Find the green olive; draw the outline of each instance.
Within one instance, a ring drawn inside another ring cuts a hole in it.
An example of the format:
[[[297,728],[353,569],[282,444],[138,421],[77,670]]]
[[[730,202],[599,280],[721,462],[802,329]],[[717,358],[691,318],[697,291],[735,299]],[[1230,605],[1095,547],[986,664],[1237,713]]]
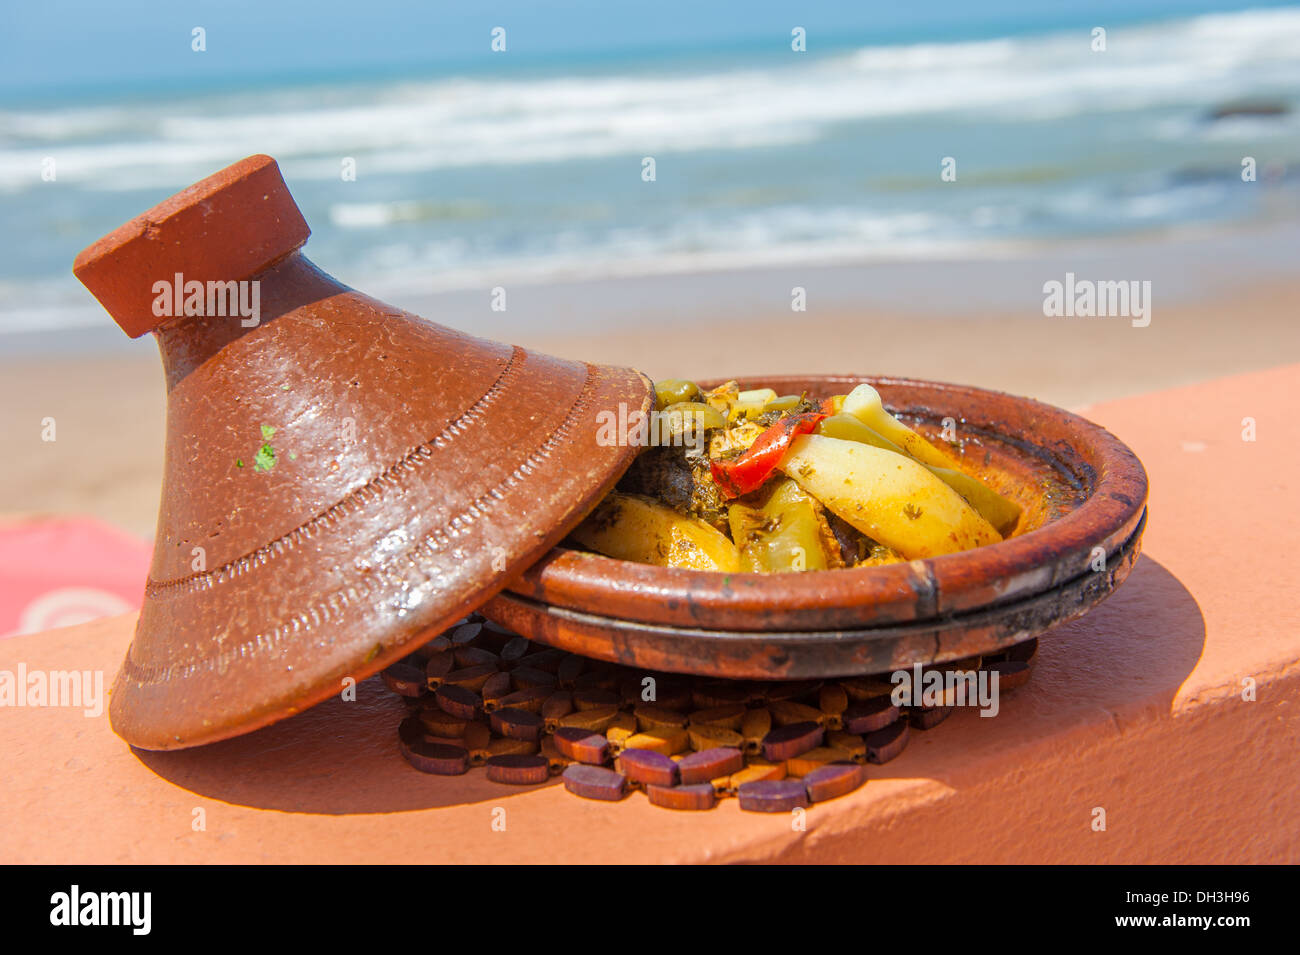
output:
[[[661,435],[671,436],[689,432],[702,435],[708,429],[726,428],[727,424],[725,417],[718,411],[709,405],[698,402],[678,402],[668,406],[660,413],[661,423],[660,427]]]
[[[700,389],[694,382],[677,379],[668,379],[654,383],[657,409],[662,410],[674,404],[694,401],[700,394]]]

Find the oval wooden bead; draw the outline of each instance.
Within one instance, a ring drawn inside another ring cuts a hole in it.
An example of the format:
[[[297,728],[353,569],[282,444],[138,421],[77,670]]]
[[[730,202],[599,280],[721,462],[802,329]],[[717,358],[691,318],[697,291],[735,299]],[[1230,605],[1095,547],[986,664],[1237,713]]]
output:
[[[818,694],[818,707],[827,717],[826,725],[828,729],[841,729],[843,715],[849,704],[847,692],[837,684],[830,684],[822,687]]]
[[[605,768],[575,763],[567,767],[562,775],[565,788],[573,794],[584,798],[611,801],[621,800],[627,793],[626,780],[622,774]]]
[[[544,735],[539,741],[539,754],[547,759],[551,774],[558,774],[573,761],[559,750],[554,737],[549,735]]]
[[[453,716],[465,720],[472,720],[482,709],[482,701],[478,694],[466,687],[449,684],[444,684],[435,691],[435,699],[439,708]]]
[[[541,735],[544,723],[540,715],[527,710],[514,708],[499,708],[490,714],[489,719],[493,731],[508,738],[530,741],[536,741]]]
[[[663,727],[679,729],[687,727],[688,717],[680,712],[658,704],[644,703],[634,706],[633,713],[640,730],[647,730]]]
[[[465,727],[462,739],[463,744],[469,753],[471,765],[481,766],[491,754],[490,747],[492,736],[490,728],[481,722],[470,722]]]
[[[742,719],[740,731],[743,741],[743,748],[746,753],[755,754],[761,752],[762,740],[772,728],[771,712],[765,707],[747,709]]]
[[[667,786],[649,785],[644,788],[651,804],[664,808],[687,811],[711,810],[717,803],[717,796],[714,786],[709,782],[676,786]]]
[[[735,748],[738,752],[743,748],[744,738],[736,731],[719,726],[701,725],[688,727],[688,737],[691,748],[697,751],[707,750],[722,747]]]
[[[649,749],[667,756],[685,751],[689,746],[689,738],[686,730],[667,727],[661,727],[639,732],[628,737],[624,742],[625,748]]]
[[[882,729],[897,720],[901,714],[899,707],[895,706],[889,697],[878,697],[865,701],[852,703],[842,714],[843,728],[849,733],[861,735]]]
[[[469,721],[449,713],[439,705],[422,708],[416,715],[416,719],[422,724],[426,733],[437,736],[450,737],[462,737]]]
[[[744,756],[739,748],[719,747],[690,754],[676,763],[681,784],[686,785],[709,782],[721,776],[728,776],[744,768]]]
[[[825,739],[825,745],[844,752],[855,762],[866,762],[866,746],[861,736],[844,730],[837,731],[827,731]]]
[[[414,652],[413,656],[417,657],[423,665],[431,655],[451,648],[451,643],[449,638],[444,633],[434,638],[423,645]]]
[[[603,733],[614,721],[619,716],[619,710],[613,706],[607,706],[589,710],[575,711],[560,718],[557,722],[557,727],[579,727]]]
[[[908,720],[899,720],[887,727],[864,736],[863,741],[866,747],[866,757],[868,762],[880,764],[887,762],[901,754],[908,742],[910,735],[910,729]]]
[[[668,786],[676,785],[679,781],[678,768],[679,764],[668,756],[651,750],[633,749],[623,749],[618,758],[618,769],[632,782],[645,785]]]
[[[490,757],[486,762],[486,773],[488,778],[496,782],[517,785],[530,785],[544,782],[550,777],[550,764],[546,758],[538,755],[517,755],[498,755]]]
[[[499,671],[487,679],[480,691],[483,703],[483,708],[487,713],[499,707],[501,700],[512,692],[512,685],[509,673],[504,671]]]
[[[728,790],[735,793],[740,786],[747,782],[785,779],[787,774],[784,763],[769,763],[764,761],[759,763],[751,763],[741,770],[730,777],[728,783]]]
[[[425,694],[428,690],[426,674],[418,668],[408,663],[399,662],[383,670],[381,675],[384,683],[391,691],[405,697],[416,698]]]
[[[440,775],[463,775],[468,769],[468,752],[461,747],[438,743],[434,743],[421,739],[409,743],[403,748],[403,753],[410,764],[422,772]]]
[[[778,727],[797,723],[814,722],[824,726],[827,718],[826,714],[814,707],[793,701],[771,701],[767,707],[771,713],[773,722]]]
[[[604,763],[608,757],[609,743],[604,735],[596,731],[580,727],[558,727],[552,737],[558,750],[569,759],[582,763],[596,765]]]
[[[787,774],[793,777],[802,777],[826,765],[838,762],[851,762],[852,758],[850,753],[846,751],[827,746],[821,746],[786,760]]]
[[[837,798],[855,790],[865,782],[866,774],[863,766],[850,763],[832,763],[814,770],[803,777],[803,782],[809,798],[814,803]]]
[[[504,669],[511,669],[524,658],[531,646],[531,641],[521,636],[517,636],[508,640],[499,652],[499,665]]]
[[[627,739],[638,732],[637,719],[630,713],[620,711],[606,729],[605,734],[610,743],[612,753],[619,753],[623,748]]]
[[[763,756],[774,762],[782,762],[820,746],[824,739],[824,729],[820,724],[812,722],[802,722],[777,727],[770,731],[764,738],[762,746]]]
[[[449,685],[463,687],[476,693],[481,690],[489,678],[498,672],[497,668],[490,664],[485,664],[452,670],[442,677],[441,685],[445,686]]]
[[[569,690],[556,690],[548,696],[541,707],[540,714],[543,718],[547,732],[554,732],[559,724],[559,720],[574,710],[573,695]]]
[[[537,741],[524,740],[505,737],[498,737],[491,740],[487,749],[488,758],[500,755],[532,755],[537,753],[540,745]]]
[[[454,654],[450,649],[434,653],[427,660],[425,665],[426,685],[431,690],[436,689],[442,682],[443,677],[455,669]]]
[[[409,716],[402,720],[398,727],[399,746],[404,746],[409,743],[420,739],[429,734],[417,716]]]
[[[497,655],[480,647],[472,646],[462,646],[453,648],[453,656],[459,668],[465,668],[484,665],[490,665],[495,669],[499,669],[499,659]]]
[[[476,622],[467,622],[451,629],[448,634],[453,647],[472,645],[479,636],[483,628],[483,624]]]
[[[693,726],[717,726],[735,731],[739,731],[749,710],[746,706],[736,704],[721,706],[697,710],[689,714],[689,724]]]
[[[795,808],[806,808],[808,804],[807,792],[802,781],[795,779],[768,780],[745,782],[738,787],[737,792],[741,809],[748,811],[763,812],[787,812]]]

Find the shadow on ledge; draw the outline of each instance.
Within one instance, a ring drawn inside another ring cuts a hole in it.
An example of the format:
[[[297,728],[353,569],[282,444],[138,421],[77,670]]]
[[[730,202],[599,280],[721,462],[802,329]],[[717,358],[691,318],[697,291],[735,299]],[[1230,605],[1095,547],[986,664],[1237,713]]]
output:
[[[1206,625],[1196,600],[1171,573],[1153,559],[1142,555],[1127,582],[1088,615],[1044,635],[1029,685],[1002,698],[999,715],[991,720],[964,710],[931,730],[914,732],[908,750],[890,764],[869,767],[869,778],[933,778],[957,788],[982,753],[1101,719],[1126,720],[1137,710],[1167,713],[1176,693],[1201,656]],[[245,736],[194,749],[166,752],[134,751],[143,764],[174,784],[199,795],[239,805],[297,813],[340,814],[400,812],[496,800],[533,789],[491,783],[480,768],[458,777],[429,776],[411,768],[397,751],[396,728],[407,708],[375,677],[360,683],[355,703],[334,698],[297,716]]]

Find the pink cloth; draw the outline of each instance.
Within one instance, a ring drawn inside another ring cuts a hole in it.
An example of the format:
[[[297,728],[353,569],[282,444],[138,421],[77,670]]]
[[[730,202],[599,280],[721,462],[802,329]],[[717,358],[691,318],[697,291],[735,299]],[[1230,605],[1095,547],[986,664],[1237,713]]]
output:
[[[151,544],[105,523],[83,517],[54,517],[24,520],[0,526],[0,637],[46,630],[137,610],[140,606],[151,557]]]

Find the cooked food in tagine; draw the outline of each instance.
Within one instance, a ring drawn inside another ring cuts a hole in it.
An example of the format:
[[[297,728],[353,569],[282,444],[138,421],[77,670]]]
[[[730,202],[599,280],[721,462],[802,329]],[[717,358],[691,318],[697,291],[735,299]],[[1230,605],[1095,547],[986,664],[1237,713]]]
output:
[[[940,448],[887,412],[876,389],[864,383],[847,394],[815,400],[806,395],[778,395],[771,388],[741,390],[733,380],[706,392],[687,380],[657,382],[655,411],[641,432],[648,444],[618,485],[570,536],[578,545],[610,557],[664,566],[728,572],[770,573],[872,566],[963,551],[1002,540],[1015,529],[1021,508],[962,470],[953,452]]]

